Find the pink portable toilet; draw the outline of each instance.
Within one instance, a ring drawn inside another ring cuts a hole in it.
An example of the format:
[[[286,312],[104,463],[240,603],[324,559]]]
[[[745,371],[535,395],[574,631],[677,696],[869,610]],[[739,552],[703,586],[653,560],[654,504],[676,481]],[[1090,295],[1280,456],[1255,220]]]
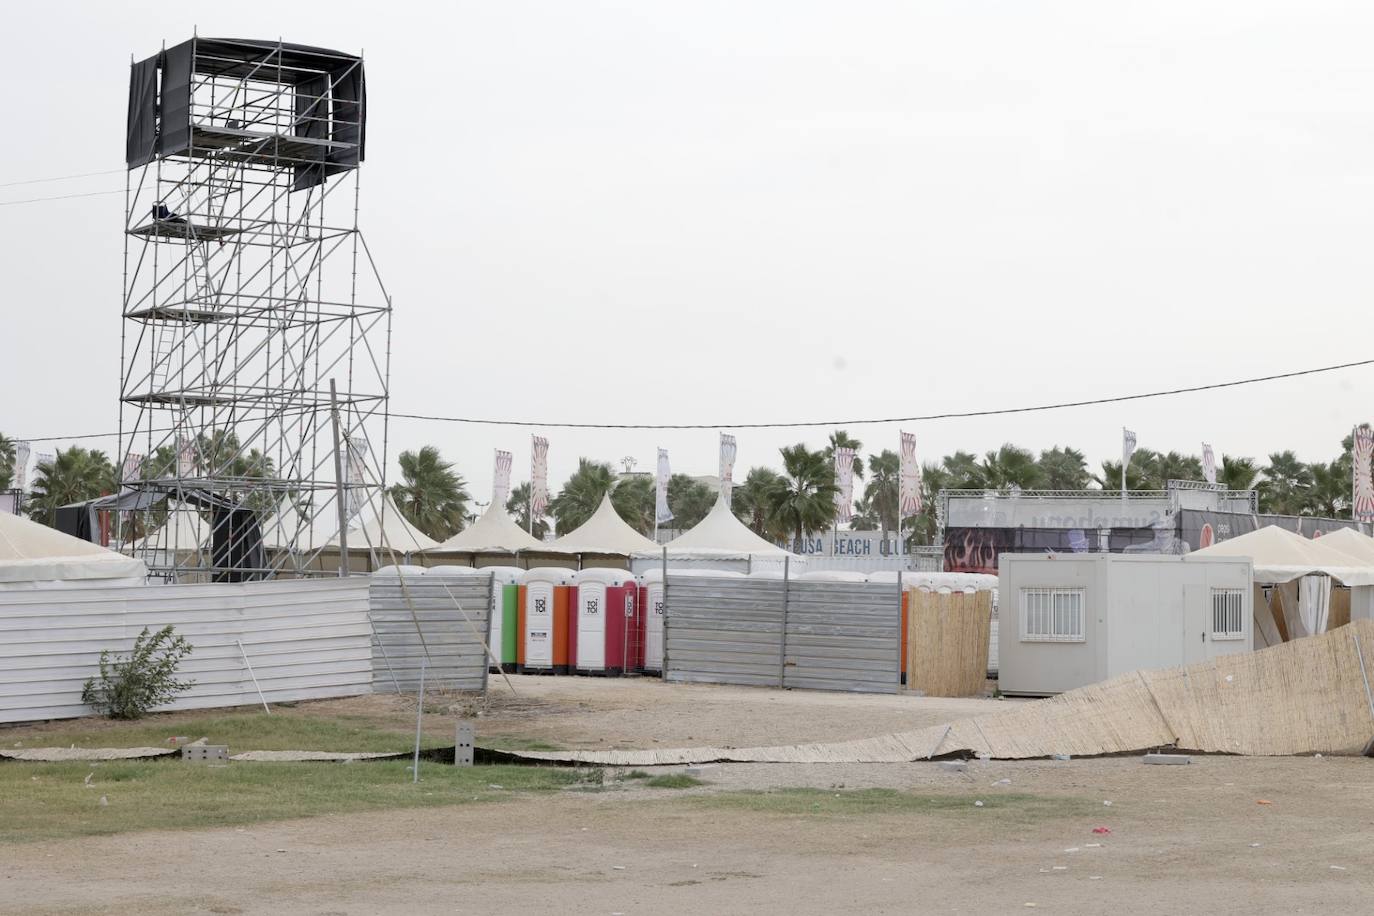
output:
[[[632,574],[624,570],[599,568],[578,570],[571,624],[576,630],[574,670],[578,673],[618,675],[633,667],[639,644],[638,584]]]

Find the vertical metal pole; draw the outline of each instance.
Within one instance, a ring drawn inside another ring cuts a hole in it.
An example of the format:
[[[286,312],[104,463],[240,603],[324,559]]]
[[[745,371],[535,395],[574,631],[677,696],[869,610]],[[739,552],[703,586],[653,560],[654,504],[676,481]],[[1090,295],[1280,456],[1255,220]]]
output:
[[[898,587],[897,594],[897,619],[898,623],[897,644],[898,663],[895,692],[901,693],[902,683],[903,643],[902,637],[905,631],[902,610],[902,605],[905,597],[903,583],[903,570],[899,569],[897,580]]]
[[[669,615],[668,594],[668,552],[666,545],[662,547],[661,569],[662,575],[662,591],[663,615],[661,639],[662,643],[662,658],[660,662],[660,678],[665,680],[668,672],[668,619]],[[645,626],[647,635],[648,618],[646,617]],[[648,612],[652,613],[651,605]]]
[[[336,478],[336,491],[339,538],[339,577],[346,577],[348,573],[348,560],[347,527],[348,515],[344,476],[340,426],[335,379],[330,377],[330,395],[334,453],[334,467]]]
[[[780,688],[785,687],[785,676],[788,608],[790,593],[790,556],[785,556],[784,561],[784,569],[779,660],[779,680],[778,684]]]
[[[423,709],[425,686],[426,660],[422,659],[420,671],[417,710],[417,719],[413,766],[413,782],[418,784],[419,774],[419,759],[422,729]]]
[[[1127,477],[1127,465],[1129,460],[1126,455],[1124,448],[1126,429],[1124,426],[1122,432],[1123,436],[1122,440],[1123,444],[1123,458],[1121,474],[1121,497],[1124,508],[1127,498],[1127,487],[1126,483]]]
[[[270,715],[271,711],[263,694],[252,667],[240,640],[235,639],[235,642],[240,652],[249,673],[254,686],[266,713]]]

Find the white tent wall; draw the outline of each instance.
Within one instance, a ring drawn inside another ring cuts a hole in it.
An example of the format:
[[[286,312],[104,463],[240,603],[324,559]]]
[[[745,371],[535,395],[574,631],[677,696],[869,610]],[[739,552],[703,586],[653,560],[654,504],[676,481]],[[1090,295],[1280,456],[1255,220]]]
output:
[[[75,717],[92,714],[79,698],[84,681],[96,673],[101,650],[127,654],[143,627],[153,631],[170,624],[193,645],[193,652],[182,661],[179,675],[196,683],[165,709],[190,709],[258,704],[258,694],[238,645],[240,641],[268,702],[349,696],[370,693],[373,674],[367,578],[237,583],[0,591],[0,723]]]

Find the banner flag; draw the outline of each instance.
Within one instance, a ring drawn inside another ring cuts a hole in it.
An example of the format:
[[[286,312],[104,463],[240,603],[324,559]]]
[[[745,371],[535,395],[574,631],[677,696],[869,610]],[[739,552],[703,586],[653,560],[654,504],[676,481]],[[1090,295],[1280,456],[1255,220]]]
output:
[[[350,521],[358,515],[365,500],[363,487],[366,481],[366,463],[370,448],[367,439],[350,437],[347,440],[345,477],[347,486],[346,498],[347,516]]]
[[[1361,522],[1374,522],[1374,482],[1371,478],[1371,470],[1374,463],[1374,431],[1369,424],[1363,424],[1354,430],[1352,516],[1354,520]]]
[[[853,501],[853,466],[856,454],[855,449],[847,447],[839,447],[834,450],[835,475],[837,488],[835,498],[835,520],[839,523],[847,523],[852,519]]]
[[[509,498],[513,456],[511,452],[497,449],[495,453],[494,475],[493,482],[493,503],[503,509]]]
[[[1136,433],[1123,427],[1122,463],[1123,469],[1123,474],[1131,459],[1136,448],[1137,440]]]
[[[137,453],[129,452],[125,457],[122,467],[120,481],[121,485],[136,481],[140,479],[145,456]]]
[[[21,491],[25,490],[27,479],[26,473],[31,450],[31,442],[21,440],[15,442],[15,455],[12,478],[12,487]]]
[[[668,503],[668,484],[671,476],[668,451],[662,448],[658,448],[655,510],[656,524],[661,524],[670,520],[674,517]]]
[[[737,449],[735,436],[722,433],[720,437],[720,451],[719,474],[721,491],[728,505],[732,503],[733,471]]]
[[[1204,478],[1209,485],[1215,486],[1217,481],[1216,468],[1214,453],[1211,445],[1207,443],[1202,443],[1202,463]]]
[[[547,438],[532,435],[530,506],[530,516],[531,520],[541,517],[547,508],[549,500],[547,472],[547,454],[549,444]]]
[[[913,433],[900,432],[899,509],[902,518],[917,515],[922,510],[922,472],[916,453],[916,438]]]
[[[177,453],[176,458],[176,471],[178,477],[189,477],[194,473],[195,467],[194,445],[192,441],[178,436],[176,442]]]

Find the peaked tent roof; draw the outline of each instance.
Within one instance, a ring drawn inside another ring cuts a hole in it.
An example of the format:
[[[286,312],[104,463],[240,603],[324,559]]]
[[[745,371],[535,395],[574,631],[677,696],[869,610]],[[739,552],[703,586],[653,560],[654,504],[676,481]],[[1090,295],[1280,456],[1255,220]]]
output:
[[[482,515],[472,525],[439,544],[432,551],[513,553],[523,550],[545,549],[545,545],[516,524],[501,505],[493,501]]]
[[[392,550],[408,553],[433,548],[438,544],[407,521],[388,493],[382,493],[380,501],[369,500],[363,506],[348,526],[349,551],[365,551],[389,546]],[[276,515],[263,525],[264,546],[270,549],[282,549],[296,531],[301,532],[295,539],[297,546],[304,550],[338,546],[338,534],[332,502],[329,512],[314,519],[313,526],[289,500],[284,499]],[[379,505],[385,517],[383,522],[379,517]]]
[[[183,552],[195,551],[204,548],[209,551],[211,528],[191,505],[179,504],[160,528],[148,534],[145,538],[133,543],[129,548],[136,553],[146,549]]]
[[[1324,547],[1334,547],[1342,552],[1350,555],[1368,565],[1374,565],[1374,539],[1351,528],[1341,528],[1320,537],[1320,544]]]
[[[721,495],[705,518],[696,525],[667,544],[669,557],[743,558],[749,556],[768,556],[781,558],[789,555],[788,551],[759,536],[736,517]]]
[[[0,512],[0,582],[14,582],[44,580],[142,578],[146,576],[146,567],[141,560],[127,557],[98,545],[69,535],[17,515]]]
[[[540,548],[545,552],[578,554],[583,553],[620,555],[627,556],[643,552],[653,552],[659,550],[659,545],[636,531],[623,520],[615,510],[608,492],[597,509],[585,523],[573,531]]]
[[[1255,581],[1259,583],[1283,583],[1311,574],[1326,574],[1348,586],[1374,585],[1374,566],[1323,543],[1327,538],[1310,540],[1272,524],[1189,554],[1187,558],[1230,557],[1248,557],[1253,561]]]

